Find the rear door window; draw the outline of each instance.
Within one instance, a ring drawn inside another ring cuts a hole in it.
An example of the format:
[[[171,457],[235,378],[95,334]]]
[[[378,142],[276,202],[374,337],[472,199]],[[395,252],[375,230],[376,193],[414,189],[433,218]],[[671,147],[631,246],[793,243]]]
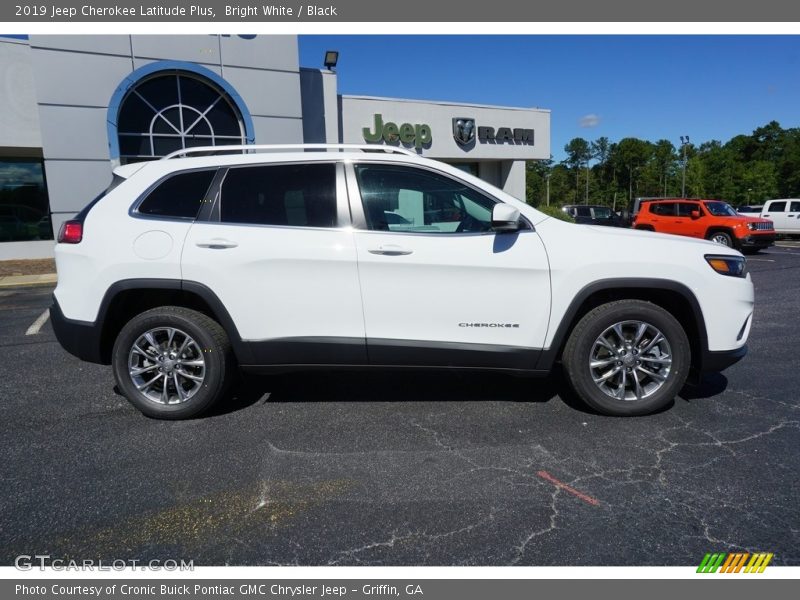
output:
[[[220,222],[231,223],[284,226],[329,228],[338,226],[336,191],[336,170],[334,163],[299,164],[243,167],[236,167],[229,170],[221,187],[220,206]]]
[[[787,203],[784,201],[779,202],[775,202],[771,203],[767,206],[767,212],[785,212]]]
[[[697,211],[702,212],[698,204],[690,203],[677,203],[677,216],[682,217],[690,217],[692,211]]]

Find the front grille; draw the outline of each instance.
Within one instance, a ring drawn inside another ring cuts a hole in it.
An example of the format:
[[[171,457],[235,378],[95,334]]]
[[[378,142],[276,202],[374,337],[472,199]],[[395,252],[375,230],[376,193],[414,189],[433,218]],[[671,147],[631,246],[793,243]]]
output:
[[[774,226],[772,222],[758,222],[754,224],[755,226],[755,230],[773,230]]]

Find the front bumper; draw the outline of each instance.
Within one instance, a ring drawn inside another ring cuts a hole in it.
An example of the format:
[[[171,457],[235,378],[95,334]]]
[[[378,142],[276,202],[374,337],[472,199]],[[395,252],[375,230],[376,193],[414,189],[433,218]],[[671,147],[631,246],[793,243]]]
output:
[[[747,344],[737,349],[724,351],[705,351],[702,356],[701,369],[702,372],[719,372],[724,370],[741,360],[747,353],[748,349]]]
[[[50,318],[57,340],[66,351],[82,360],[95,363],[107,364],[102,358],[101,345],[101,327],[95,323],[68,319],[64,316],[56,298],[53,296],[53,303],[50,309]]]
[[[776,238],[775,234],[752,234],[739,239],[740,248],[766,248],[773,245]]]
[[[736,349],[724,351],[703,351],[700,356],[699,364],[694,364],[690,370],[687,382],[692,385],[698,385],[702,383],[703,379],[703,373],[710,373],[721,372],[739,361],[746,355],[748,349],[746,345]]]

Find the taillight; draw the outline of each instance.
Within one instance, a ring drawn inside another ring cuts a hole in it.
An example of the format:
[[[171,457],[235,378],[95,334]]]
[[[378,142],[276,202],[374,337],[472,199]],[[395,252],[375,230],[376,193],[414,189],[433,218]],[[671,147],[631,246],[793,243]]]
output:
[[[80,221],[71,220],[73,221],[67,221],[62,224],[58,237],[58,243],[76,244],[82,242],[83,230],[83,223]]]

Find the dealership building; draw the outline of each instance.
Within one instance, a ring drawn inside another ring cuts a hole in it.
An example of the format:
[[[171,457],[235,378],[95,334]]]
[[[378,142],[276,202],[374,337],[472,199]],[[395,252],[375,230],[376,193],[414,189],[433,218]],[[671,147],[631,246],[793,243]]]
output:
[[[186,147],[240,144],[348,143],[402,146],[428,157],[456,165],[519,198],[525,197],[525,161],[550,158],[550,111],[536,108],[516,108],[339,94],[335,70],[299,67],[297,36],[150,35],[67,36],[33,35],[26,38],[0,36],[0,259],[52,257],[54,232],[109,184],[114,166],[157,158]]]

